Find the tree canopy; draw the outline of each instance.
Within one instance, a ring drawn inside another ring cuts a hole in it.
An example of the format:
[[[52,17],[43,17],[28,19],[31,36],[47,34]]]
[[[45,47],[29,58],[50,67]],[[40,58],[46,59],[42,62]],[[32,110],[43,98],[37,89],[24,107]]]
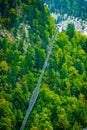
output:
[[[0,130],[19,130],[25,114],[32,94],[37,82],[40,75],[43,64],[46,58],[52,39],[52,37],[55,31],[55,24],[53,19],[50,15],[48,7],[38,0],[12,0],[0,0],[1,10],[0,25],[1,29],[0,38]],[[55,41],[50,59],[42,81],[41,83],[41,87],[37,101],[26,125],[25,130],[70,130],[80,130],[87,127],[87,77],[87,36],[81,34],[75,30],[73,24],[69,24],[66,31],[58,33]]]

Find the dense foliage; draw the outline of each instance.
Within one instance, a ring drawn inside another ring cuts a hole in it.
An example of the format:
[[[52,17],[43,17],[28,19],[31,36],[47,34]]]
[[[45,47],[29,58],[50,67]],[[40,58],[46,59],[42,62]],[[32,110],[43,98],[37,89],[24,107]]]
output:
[[[0,45],[0,130],[19,130],[28,106],[29,101],[32,93],[36,85],[39,76],[41,72],[42,67],[46,57],[47,52],[49,49],[51,38],[53,34],[55,29],[55,25],[53,20],[50,15],[47,6],[43,6],[43,3],[38,0],[23,0],[11,2],[10,0],[1,0],[0,3],[2,5],[1,11],[0,28],[1,26]],[[74,26],[70,23],[67,28],[66,32],[58,33],[48,65],[42,82],[40,92],[37,101],[28,121],[25,130],[69,130],[80,130],[87,127],[87,77],[87,36],[82,35],[74,30]],[[27,25],[30,29],[25,29]],[[14,12],[10,15],[11,11]]]
[[[49,6],[52,12],[56,12],[62,14],[62,15],[66,13],[71,16],[71,15],[75,17],[79,17],[83,19],[86,19],[87,21],[87,0],[41,0],[45,2],[49,5]]]
[[[87,49],[83,47],[87,46],[87,37],[80,34],[76,32],[74,32],[74,37],[73,35],[72,39],[69,38],[70,36],[63,32],[64,33],[59,33],[55,42],[52,54],[49,63],[48,67],[45,73],[44,79],[42,84],[41,87],[40,93],[35,107],[33,113],[32,111],[31,117],[27,125],[26,130],[29,126],[30,130],[35,130],[33,129],[40,130],[44,129],[51,130],[83,130],[81,129],[87,127],[87,78]]]

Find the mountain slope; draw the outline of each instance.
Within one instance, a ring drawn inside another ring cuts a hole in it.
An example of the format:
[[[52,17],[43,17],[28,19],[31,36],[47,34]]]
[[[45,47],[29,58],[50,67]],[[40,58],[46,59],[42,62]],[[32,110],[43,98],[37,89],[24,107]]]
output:
[[[70,17],[71,16],[78,17],[82,19],[87,20],[87,1],[85,0],[81,1],[83,0],[42,0],[47,3],[50,8],[51,12],[54,12],[59,13],[63,15],[67,13]]]
[[[50,46],[51,38],[55,31],[55,27],[54,20],[51,18],[48,7],[38,0],[22,0],[18,1],[5,0],[1,0],[0,3],[2,5],[1,8],[0,29],[1,27],[0,36],[0,130],[19,130],[25,114],[30,100],[31,95],[35,87],[38,80],[39,75],[41,74],[41,70]],[[66,32],[58,33],[57,37],[55,41],[52,53],[44,76],[42,81],[39,95],[37,101],[28,121],[26,125],[26,130],[59,130],[57,129],[64,130],[73,130],[77,129],[81,130],[87,127],[87,77],[87,36],[82,35],[71,28],[67,28]]]

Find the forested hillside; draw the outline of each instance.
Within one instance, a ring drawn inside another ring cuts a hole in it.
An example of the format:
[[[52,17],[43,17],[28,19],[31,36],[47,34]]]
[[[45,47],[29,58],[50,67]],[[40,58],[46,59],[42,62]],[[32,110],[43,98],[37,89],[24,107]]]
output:
[[[87,0],[41,0],[47,3],[49,5],[51,12],[54,12],[59,13],[63,15],[66,13],[70,16],[79,17],[79,18],[87,20]]]
[[[53,19],[50,15],[48,7],[43,4],[40,0],[0,0],[0,61],[0,130],[19,130],[25,114],[33,91],[36,86],[39,77],[41,73],[41,70],[51,43],[53,35],[55,31],[55,24]],[[62,32],[57,34],[50,59],[42,81],[40,90],[38,98],[33,110],[27,123],[25,130],[80,130],[87,127],[87,66],[87,36],[82,35],[74,30],[74,24],[69,24],[67,28],[66,32]]]

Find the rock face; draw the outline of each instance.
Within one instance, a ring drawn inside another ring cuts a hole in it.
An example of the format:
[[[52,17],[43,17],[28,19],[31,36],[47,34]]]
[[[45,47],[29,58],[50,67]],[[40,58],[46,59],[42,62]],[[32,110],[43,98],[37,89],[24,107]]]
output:
[[[73,23],[75,27],[76,30],[86,35],[87,35],[87,21],[83,21],[83,20],[76,17],[76,18],[72,16],[68,16],[66,19],[65,16],[66,15],[65,13],[63,17],[62,15],[62,19],[59,23],[58,21],[59,17],[59,14],[53,13],[51,13],[52,17],[54,17],[55,20],[59,29],[59,32],[64,31],[66,30],[67,26],[69,23]]]
[[[68,24],[69,23],[73,23],[75,27],[75,29],[83,34],[87,35],[87,0],[82,1],[78,0],[79,1],[72,0],[74,1],[70,0],[65,1],[67,0],[64,1],[58,0],[53,1],[55,0],[42,0],[45,2],[45,6],[47,3],[47,5],[50,9],[50,10],[52,17],[54,17],[57,24],[60,24],[58,25],[59,31],[59,32],[64,31],[65,31]]]

